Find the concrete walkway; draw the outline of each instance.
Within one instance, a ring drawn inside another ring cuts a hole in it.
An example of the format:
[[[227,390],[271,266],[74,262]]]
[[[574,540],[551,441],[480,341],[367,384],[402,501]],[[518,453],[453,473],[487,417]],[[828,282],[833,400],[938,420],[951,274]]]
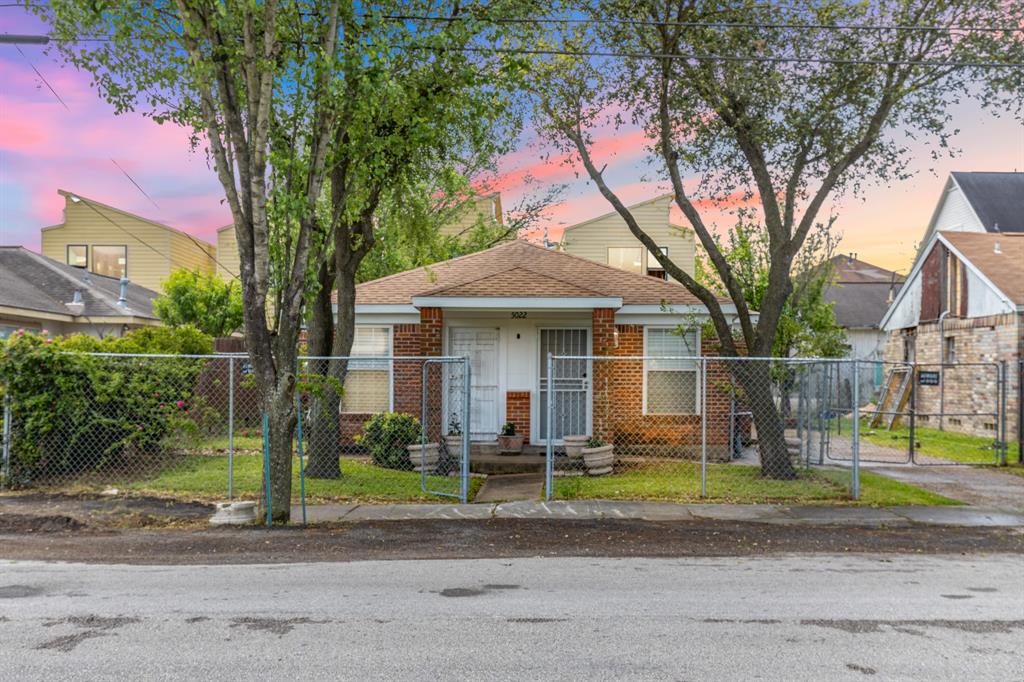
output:
[[[308,506],[308,521],[313,522],[344,522],[427,519],[459,519],[482,520],[496,518],[604,519],[662,521],[689,521],[703,519],[790,525],[843,525],[869,527],[922,524],[978,527],[989,526],[1024,527],[1024,512],[995,508],[967,507],[866,507],[815,505],[791,506],[757,504],[747,505],[596,501],[511,502],[498,504],[314,505]],[[292,521],[301,521],[301,508],[293,507]]]
[[[870,471],[968,504],[983,507],[992,507],[1024,512],[1024,477],[1002,471],[994,467],[905,465],[907,466],[870,467]]]
[[[494,503],[520,500],[529,501],[535,501],[541,498],[544,486],[544,473],[520,473],[518,474],[488,475],[483,485],[475,496],[475,503]]]

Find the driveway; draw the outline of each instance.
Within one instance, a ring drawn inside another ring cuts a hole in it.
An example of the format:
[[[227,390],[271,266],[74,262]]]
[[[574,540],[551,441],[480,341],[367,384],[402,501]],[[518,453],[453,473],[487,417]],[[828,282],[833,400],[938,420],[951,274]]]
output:
[[[1024,476],[1003,472],[996,468],[989,468],[966,466],[929,466],[908,465],[896,467],[874,466],[865,469],[963,502],[970,505],[1018,511],[1024,511]]]

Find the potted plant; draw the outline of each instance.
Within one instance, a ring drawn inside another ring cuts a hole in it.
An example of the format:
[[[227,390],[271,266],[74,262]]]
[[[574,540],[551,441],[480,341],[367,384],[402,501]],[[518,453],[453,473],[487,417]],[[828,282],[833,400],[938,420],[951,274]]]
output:
[[[518,454],[522,452],[525,437],[521,434],[516,434],[516,429],[515,424],[511,422],[507,422],[502,428],[501,433],[498,438],[499,450],[502,454]]]
[[[463,436],[461,428],[461,424],[457,416],[453,415],[449,421],[448,432],[444,437],[445,448],[448,454],[460,454],[462,451]]]
[[[589,475],[602,475],[611,473],[614,461],[613,444],[607,444],[602,440],[593,436],[587,442],[582,451],[585,466]]]
[[[583,448],[585,447],[590,437],[586,435],[567,435],[563,437],[565,453],[568,458],[573,459],[581,457]]]
[[[439,443],[426,443],[424,444],[412,444],[407,446],[410,461],[415,472],[425,471],[428,473],[434,473],[437,469],[439,458]]]

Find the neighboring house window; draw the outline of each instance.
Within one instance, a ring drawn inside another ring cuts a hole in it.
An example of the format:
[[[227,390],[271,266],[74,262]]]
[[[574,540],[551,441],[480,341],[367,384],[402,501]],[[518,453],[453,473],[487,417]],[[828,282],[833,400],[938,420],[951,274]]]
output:
[[[66,254],[67,264],[79,268],[87,268],[88,264],[88,245],[68,245]]]
[[[698,391],[698,364],[695,358],[699,355],[699,336],[696,330],[680,334],[676,327],[646,327],[645,332],[644,401],[646,414],[697,414],[699,410]]]
[[[92,271],[97,274],[117,278],[127,275],[127,259],[126,246],[102,245],[92,246]]]
[[[649,255],[648,258],[648,264],[647,275],[664,280],[667,280],[667,276],[666,272],[658,261]],[[668,255],[668,247],[663,246],[658,247],[662,254],[666,256]]]
[[[637,273],[642,273],[642,251],[641,247],[608,247],[608,265],[624,270]]]
[[[956,337],[952,336],[949,336],[944,338],[944,357],[943,362],[947,364],[954,364],[957,362],[956,355]]]
[[[23,327],[20,327],[0,324],[0,340],[5,340],[12,334]]]
[[[341,411],[348,413],[370,413],[387,412],[390,408],[391,361],[378,359],[391,355],[391,331],[389,327],[356,326],[350,356],[354,359],[349,362],[342,399]],[[379,358],[375,360],[358,360],[357,357],[366,357]]]

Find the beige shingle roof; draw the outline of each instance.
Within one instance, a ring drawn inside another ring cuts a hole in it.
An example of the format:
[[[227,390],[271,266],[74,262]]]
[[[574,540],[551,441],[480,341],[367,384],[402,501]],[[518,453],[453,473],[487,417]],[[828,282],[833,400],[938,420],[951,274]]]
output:
[[[1016,305],[1024,305],[1024,233],[983,233],[944,231],[939,234],[980,271]],[[999,251],[995,251],[998,243]]]
[[[493,296],[546,297],[622,297],[624,305],[699,304],[699,300],[681,285],[626,271],[520,240],[506,243],[487,250],[360,284],[357,288],[356,302],[361,305],[388,304],[410,304],[414,296],[428,296],[489,297]]]

